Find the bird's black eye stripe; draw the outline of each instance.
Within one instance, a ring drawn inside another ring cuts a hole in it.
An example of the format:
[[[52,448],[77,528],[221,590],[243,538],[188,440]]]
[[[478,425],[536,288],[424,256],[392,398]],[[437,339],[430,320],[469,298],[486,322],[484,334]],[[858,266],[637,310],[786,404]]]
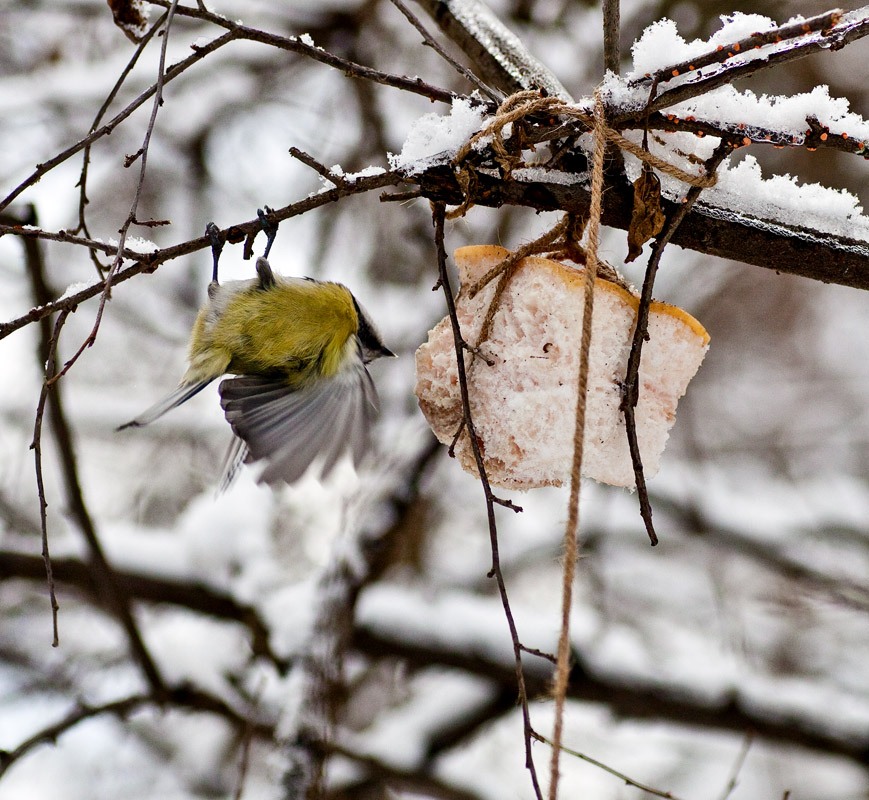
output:
[[[383,348],[382,341],[362,310],[354,296],[353,298],[354,307],[357,313],[358,321],[358,328],[357,335],[363,347],[376,352]]]

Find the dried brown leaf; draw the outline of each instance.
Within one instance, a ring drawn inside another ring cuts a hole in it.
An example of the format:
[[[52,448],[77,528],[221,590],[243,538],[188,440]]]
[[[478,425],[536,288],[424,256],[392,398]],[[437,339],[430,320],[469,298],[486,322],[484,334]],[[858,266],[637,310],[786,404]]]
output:
[[[660,180],[648,164],[644,163],[641,175],[634,184],[634,200],[632,216],[628,231],[628,255],[625,259],[626,263],[634,260],[641,253],[643,245],[662,230],[666,217],[661,207],[661,195]]]

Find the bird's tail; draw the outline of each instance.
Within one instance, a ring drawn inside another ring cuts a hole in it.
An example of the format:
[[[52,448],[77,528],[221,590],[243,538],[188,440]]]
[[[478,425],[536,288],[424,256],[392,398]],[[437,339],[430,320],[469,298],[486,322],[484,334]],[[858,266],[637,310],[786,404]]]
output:
[[[172,409],[180,405],[202,390],[206,386],[215,378],[210,378],[199,382],[183,384],[168,396],[146,410],[134,419],[118,427],[118,431],[131,427],[142,427],[154,421]]]

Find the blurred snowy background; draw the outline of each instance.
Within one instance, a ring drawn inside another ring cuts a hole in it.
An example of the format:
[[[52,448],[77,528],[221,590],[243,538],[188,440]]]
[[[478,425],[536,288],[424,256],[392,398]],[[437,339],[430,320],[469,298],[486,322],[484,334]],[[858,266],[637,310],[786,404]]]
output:
[[[95,344],[60,383],[84,501],[108,557],[132,595],[144,641],[167,684],[192,684],[263,725],[240,727],[223,713],[139,704],[122,715],[98,714],[17,760],[0,779],[0,799],[279,797],[284,754],[272,734],[301,698],[291,665],[306,654],[321,574],[341,551],[346,529],[393,530],[379,576],[359,598],[337,756],[329,764],[331,797],[402,797],[530,798],[506,622],[494,587],[482,492],[442,451],[424,459],[430,440],[413,395],[413,352],[445,310],[438,292],[428,202],[381,203],[369,192],[283,223],[270,260],[282,273],[340,280],[352,288],[400,359],[372,365],[382,404],[375,459],[358,477],[348,466],[323,486],[313,480],[276,492],[257,486],[246,472],[224,496],[214,492],[229,434],[213,388],[146,430],[115,433],[115,428],[174,387],[183,370],[187,335],[211,274],[206,250],[115,287]],[[711,351],[682,403],[659,476],[649,484],[662,544],[650,549],[633,494],[589,483],[582,495],[582,551],[572,631],[580,667],[571,689],[564,743],[644,783],[684,799],[853,800],[869,796],[869,296],[852,291],[670,248],[664,257],[655,295],[696,315],[712,335]],[[223,227],[253,218],[257,206],[283,206],[321,188],[321,178],[286,152],[293,145],[348,172],[386,164],[420,114],[448,111],[421,97],[357,80],[309,59],[246,41],[225,47],[167,86],[151,147],[139,218],[170,219],[171,226],[132,232],[165,247],[200,235],[210,219]],[[147,689],[122,629],[98,600],[87,571],[88,558],[51,425],[43,434],[50,545],[58,566],[60,648],[51,648],[51,614],[41,569],[38,504],[31,443],[42,378],[37,325],[0,339],[0,748],[9,751],[76,708],[135,696]],[[133,50],[101,2],[6,1],[0,7],[0,195],[5,195],[44,161],[84,136]],[[385,0],[275,3],[218,0],[211,10],[284,35],[309,34],[317,45],[348,59],[466,93],[469,89]],[[552,652],[559,620],[561,543],[567,491],[541,490],[513,498],[525,512],[498,511],[503,566],[521,640]],[[589,93],[601,77],[600,8],[578,0],[499,0],[491,5],[576,97]],[[140,148],[151,106],[147,104],[92,149],[86,217],[94,238],[115,239],[132,201],[138,166],[125,171],[122,160]],[[653,21],[669,15],[685,39],[708,37],[733,10],[766,14],[780,21],[828,10],[818,2],[631,2],[622,3],[623,65],[630,68],[630,43]],[[794,94],[825,84],[857,113],[869,114],[866,40],[762,73],[746,85],[757,93]],[[749,148],[767,173],[785,172],[869,199],[866,161],[830,150],[814,152]],[[477,208],[447,229],[447,249],[474,243],[523,244],[552,224],[555,215]],[[59,231],[78,224],[80,155],[55,168],[7,211],[20,214],[32,202],[42,228]],[[0,322],[18,317],[36,303],[20,239],[0,237]],[[562,795],[600,800],[649,796],[594,766],[565,756]],[[84,248],[49,242],[43,252],[51,293],[97,278]],[[179,15],[169,36],[169,64],[215,36],[213,27]],[[114,103],[118,110],[154,81],[158,44],[149,46]],[[62,358],[74,354],[93,326],[96,300],[69,317],[59,346]],[[538,731],[551,730],[545,663],[528,656],[533,688],[545,695],[531,710]],[[222,277],[248,277],[252,266],[232,245],[224,251]],[[624,231],[606,230],[602,255],[618,265],[626,252]],[[219,603],[218,596],[257,614],[257,623]],[[623,272],[641,284],[642,259]],[[548,764],[548,746],[536,744],[535,759]]]

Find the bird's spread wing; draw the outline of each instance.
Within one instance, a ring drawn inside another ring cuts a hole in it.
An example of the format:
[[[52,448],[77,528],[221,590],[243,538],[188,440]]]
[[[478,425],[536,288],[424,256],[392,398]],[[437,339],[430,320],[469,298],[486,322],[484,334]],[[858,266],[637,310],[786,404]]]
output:
[[[349,450],[356,464],[360,461],[366,447],[369,431],[376,412],[376,390],[362,362],[349,366],[332,378],[320,380],[302,389],[294,390],[281,379],[241,376],[223,380],[220,386],[221,404],[234,432],[247,448],[246,462],[263,460],[267,463],[258,481],[273,484],[282,481],[292,483],[299,479],[316,459],[320,461],[322,474],[327,475],[343,453]]]
[[[217,492],[219,494],[225,492],[234,481],[243,463],[249,460],[248,450],[244,442],[238,436],[233,435],[225,457]]]
[[[143,412],[136,418],[118,427],[117,430],[122,430],[131,427],[139,427],[144,426],[154,421],[170,410],[185,402],[200,391],[215,378],[193,383],[183,384],[168,396]]]

